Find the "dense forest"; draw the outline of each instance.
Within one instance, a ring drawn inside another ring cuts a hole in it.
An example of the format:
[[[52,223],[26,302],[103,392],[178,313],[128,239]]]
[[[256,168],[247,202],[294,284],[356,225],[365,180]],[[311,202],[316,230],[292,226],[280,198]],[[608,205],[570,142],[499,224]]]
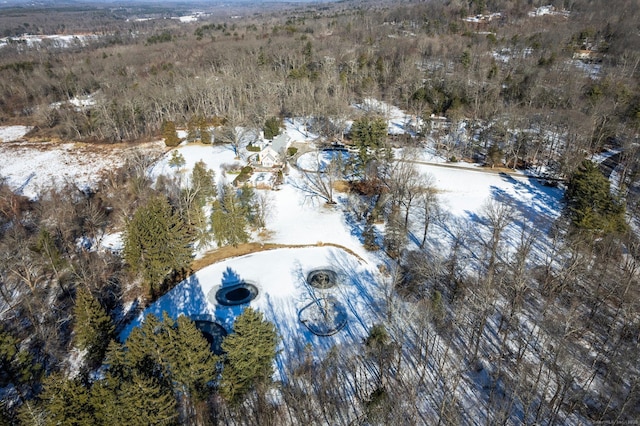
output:
[[[32,125],[28,140],[134,145],[163,137],[168,147],[178,143],[176,129],[185,129],[189,140],[240,147],[246,128],[276,132],[283,118],[302,117],[328,143],[339,140],[355,147],[357,161],[349,166],[349,210],[361,228],[365,247],[388,260],[389,296],[380,302],[379,319],[359,348],[336,347],[321,360],[303,348],[278,369],[288,377],[273,381],[278,329],[251,307],[239,316],[217,355],[188,318],[151,317],[122,343],[116,336],[135,315],[193,272],[193,251],[201,245],[234,246],[249,241],[251,231],[264,228],[270,201],[257,189],[215,186],[215,172],[200,164],[184,183],[166,177],[154,182],[146,172],[157,158],[140,150],[88,192],[71,184],[48,190],[35,200],[22,196],[0,177],[0,424],[561,424],[626,423],[640,419],[640,320],[638,277],[640,265],[640,4],[634,0],[569,0],[561,1],[477,0],[386,1],[264,5],[203,14],[191,22],[170,18],[190,11],[148,6],[62,6],[49,9],[0,7],[0,109],[0,125]],[[562,216],[550,224],[530,223],[516,204],[503,199],[486,205],[479,232],[461,226],[441,212],[433,185],[419,178],[408,162],[393,162],[390,147],[415,149],[429,143],[448,160],[484,163],[488,167],[525,170],[566,191]],[[379,124],[385,112],[354,118],[352,105],[373,98],[406,110],[421,123],[412,135],[389,136]],[[98,236],[107,229],[125,232],[123,253],[85,250],[77,241]],[[335,183],[309,175],[309,187],[331,204]],[[438,248],[427,237],[434,227],[448,230],[449,241]],[[515,243],[505,244],[505,230],[511,222],[523,223]],[[615,152],[609,169],[590,160],[603,151]],[[20,37],[69,34],[70,41],[43,39],[35,44]],[[414,225],[424,232],[413,246],[407,243],[407,231]],[[551,241],[543,256],[535,248],[541,238]],[[386,225],[382,239],[372,234],[376,222]],[[607,179],[616,168],[617,185]],[[478,397],[472,407],[465,392]]]

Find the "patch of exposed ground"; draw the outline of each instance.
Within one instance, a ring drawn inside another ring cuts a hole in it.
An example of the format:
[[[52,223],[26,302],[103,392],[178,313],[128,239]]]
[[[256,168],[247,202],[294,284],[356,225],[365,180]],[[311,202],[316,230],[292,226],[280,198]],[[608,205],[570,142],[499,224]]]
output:
[[[253,242],[237,245],[239,246],[227,246],[208,252],[201,258],[195,260],[192,265],[193,272],[195,272],[213,264],[229,258],[237,257],[258,252],[284,248],[297,248],[314,247],[329,246],[336,247],[345,251],[359,259],[360,261],[365,262],[359,255],[348,248],[337,244],[329,243],[321,243],[301,245],[293,245],[269,243],[261,243]]]

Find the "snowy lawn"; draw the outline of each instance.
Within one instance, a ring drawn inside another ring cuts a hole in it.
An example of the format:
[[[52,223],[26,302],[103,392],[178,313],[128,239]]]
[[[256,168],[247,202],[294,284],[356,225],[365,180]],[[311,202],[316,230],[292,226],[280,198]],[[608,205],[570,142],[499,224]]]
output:
[[[260,240],[265,243],[308,245],[330,242],[352,250],[356,256],[338,248],[326,246],[266,251],[227,260],[208,266],[177,286],[151,306],[121,333],[123,340],[148,312],[160,316],[165,310],[172,318],[182,314],[195,318],[212,317],[230,332],[233,321],[246,306],[220,306],[215,299],[215,291],[225,284],[243,280],[257,286],[259,294],[249,305],[263,312],[267,319],[275,323],[282,340],[278,365],[283,366],[285,357],[299,355],[307,343],[314,347],[314,355],[320,357],[334,344],[356,345],[362,342],[371,326],[381,318],[385,297],[385,283],[388,279],[376,269],[381,260],[378,253],[367,252],[362,246],[360,225],[347,222],[345,214],[346,195],[337,194],[338,204],[329,207],[322,199],[302,191],[304,176],[292,167],[279,191],[268,191],[273,203],[267,223],[268,233]],[[546,187],[527,177],[485,172],[472,168],[455,168],[417,164],[418,171],[432,175],[444,209],[457,221],[465,223],[469,229],[482,227],[482,210],[487,201],[492,199],[510,203],[517,212],[521,212],[528,220],[547,224],[559,214],[561,193],[559,189]],[[306,276],[311,270],[329,267],[335,270],[341,278],[341,283],[332,289],[315,291],[318,298],[334,296],[347,311],[348,323],[344,329],[329,337],[317,337],[298,320],[299,310],[313,302],[309,287],[305,285]],[[195,162],[201,160],[218,173],[222,164],[234,161],[233,152],[228,148],[217,146],[182,145],[178,149],[187,162],[182,173],[188,173]],[[172,172],[168,162],[169,152],[154,169],[153,174]],[[432,236],[445,245],[449,237],[446,229],[438,229]],[[506,240],[517,238],[517,228],[522,222],[516,220],[506,234]],[[416,249],[415,243],[410,241],[409,248]]]
[[[275,324],[282,341],[279,349],[283,351],[280,356],[287,356],[302,349],[308,342],[322,353],[337,343],[360,343],[367,334],[378,309],[378,301],[383,300],[383,291],[377,277],[377,270],[346,251],[333,247],[311,247],[305,248],[271,250],[226,260],[202,269],[181,283],[148,308],[121,333],[120,338],[124,341],[134,327],[139,325],[143,316],[152,313],[160,318],[165,310],[173,319],[182,314],[194,318],[212,317],[230,333],[234,321],[247,305],[227,306],[218,304],[215,298],[215,292],[223,286],[243,281],[253,284],[258,288],[258,296],[248,304],[264,313],[267,319]],[[348,318],[347,326],[336,335],[329,337],[318,337],[311,333],[298,319],[298,311],[314,301],[310,291],[315,291],[316,297],[332,296],[346,308]],[[306,278],[311,270],[331,268],[338,274],[338,285],[325,290],[312,290],[306,284]]]
[[[337,205],[327,206],[321,198],[304,191],[304,175],[292,166],[278,191],[266,191],[271,200],[266,232],[254,238],[259,242],[292,245],[319,245],[315,247],[271,250],[225,260],[200,270],[150,306],[120,334],[123,340],[148,312],[160,316],[164,310],[173,317],[183,314],[195,318],[212,317],[230,331],[233,321],[247,305],[219,306],[215,299],[215,291],[222,285],[244,280],[257,286],[259,293],[249,304],[264,313],[267,319],[275,323],[282,340],[278,362],[282,374],[285,357],[303,353],[306,344],[313,345],[315,356],[322,357],[332,345],[343,344],[358,348],[371,326],[382,319],[389,278],[379,272],[378,265],[386,262],[379,252],[366,252],[361,243],[362,224],[349,219],[346,194],[336,193]],[[518,239],[519,228],[527,221],[544,231],[560,213],[562,193],[561,189],[546,187],[528,177],[486,172],[473,165],[459,164],[463,167],[415,163],[417,170],[432,176],[443,209],[451,219],[437,222],[429,233],[429,246],[437,257],[451,241],[457,225],[481,237],[487,233],[483,210],[489,199],[505,202],[512,206],[515,215],[504,235],[505,244],[513,246]],[[22,143],[0,143],[0,175],[5,176],[13,189],[35,199],[43,188],[69,181],[83,187],[97,182],[102,172],[118,167],[127,151],[139,148],[100,146],[91,148],[83,144]],[[318,298],[334,298],[347,312],[347,326],[331,337],[316,337],[298,319],[299,310],[313,302],[310,289],[304,282],[311,269],[334,269],[341,279],[338,286],[325,290],[313,290]],[[150,176],[181,174],[185,183],[195,163],[201,160],[215,172],[219,183],[229,183],[233,177],[224,175],[222,166],[239,162],[230,146],[183,144],[175,149],[185,158],[185,165],[179,170],[169,165],[173,150],[166,152],[149,171]],[[286,120],[286,131],[294,141],[312,144],[317,135],[307,133],[303,120]],[[116,250],[121,246],[120,233],[103,236],[100,246]],[[433,150],[425,149],[412,158],[418,161],[440,162]],[[412,235],[420,235],[420,218],[417,210],[412,215]],[[146,147],[159,155],[166,150],[162,142],[155,142]],[[5,130],[10,138],[19,139],[23,130]],[[408,250],[417,249],[418,238],[409,238]],[[388,113],[398,123],[406,119],[393,110]],[[298,165],[315,159],[315,154],[306,154]],[[546,238],[539,238],[539,251],[543,251]],[[351,251],[347,251],[322,244],[335,244]],[[467,248],[472,258],[474,246]]]

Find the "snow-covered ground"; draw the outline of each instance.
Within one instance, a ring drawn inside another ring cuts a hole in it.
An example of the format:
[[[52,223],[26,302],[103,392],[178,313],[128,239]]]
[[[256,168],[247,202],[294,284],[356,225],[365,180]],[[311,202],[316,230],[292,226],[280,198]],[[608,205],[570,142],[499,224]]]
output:
[[[75,97],[65,102],[57,102],[50,104],[50,108],[58,109],[62,106],[66,104],[70,105],[77,111],[82,111],[96,105],[95,93],[92,94]]]
[[[354,345],[361,343],[373,324],[380,320],[388,277],[378,271],[383,261],[377,253],[366,252],[361,241],[361,224],[350,222],[346,214],[346,194],[337,194],[338,205],[328,206],[323,200],[304,191],[304,175],[293,167],[278,191],[268,191],[272,200],[267,223],[268,232],[255,237],[259,242],[306,246],[316,246],[272,250],[226,260],[202,269],[161,298],[130,324],[120,335],[123,340],[148,312],[160,315],[165,310],[173,317],[182,314],[196,318],[205,317],[214,318],[229,331],[233,320],[244,307],[222,307],[215,301],[215,291],[225,283],[243,280],[257,285],[260,295],[249,303],[277,325],[282,341],[278,364],[308,343],[312,345],[316,356],[321,357],[325,350],[335,344]],[[524,219],[541,224],[547,224],[560,213],[561,190],[546,187],[527,177],[487,172],[472,165],[461,164],[457,167],[416,163],[419,173],[431,175],[443,208],[453,218],[453,222],[466,224],[467,229],[481,228],[483,207],[492,199],[509,203],[523,218],[514,218],[514,224],[504,232],[506,240],[518,238],[517,229]],[[318,297],[334,295],[345,308],[348,316],[348,326],[331,337],[319,337],[312,334],[298,320],[299,310],[313,301],[304,281],[310,270],[327,267],[335,269],[341,276],[341,284],[332,290],[320,291]],[[185,159],[185,165],[179,173],[188,175],[195,162],[202,160],[215,171],[218,179],[223,179],[220,167],[237,161],[231,147],[182,144],[177,149]],[[152,170],[153,175],[176,173],[168,164],[171,153],[167,153]],[[304,137],[300,122],[290,122],[287,127],[299,141]],[[426,150],[416,159],[439,162],[443,160]],[[447,229],[434,232],[433,238],[447,240]],[[315,162],[315,155],[308,154],[297,165]],[[311,144],[316,135],[309,135],[305,141]],[[347,251],[327,244],[343,246]],[[410,242],[410,248],[416,248],[415,242]],[[399,150],[395,158],[402,157]]]
[[[159,156],[163,151],[163,143],[159,142],[152,143],[136,148],[126,145],[95,145],[71,143],[31,142],[0,143],[0,176],[6,178],[6,182],[14,191],[31,199],[36,199],[41,192],[52,186],[59,186],[70,182],[82,189],[94,187],[100,180],[104,172],[111,170],[123,164],[127,154],[138,149],[147,150]],[[13,126],[9,131],[17,140],[21,139],[20,132]]]
[[[415,135],[417,129],[419,129],[423,124],[422,119],[413,115],[409,114],[397,107],[375,99],[367,98],[360,104],[355,104],[354,107],[368,113],[371,112],[382,115],[388,122],[388,133],[391,135],[410,134]]]
[[[63,35],[39,35],[23,34],[25,35],[14,37],[8,37],[0,38],[0,49],[9,45],[27,46],[29,48],[38,46],[45,43],[51,44],[52,46],[60,48],[66,48],[75,45],[85,45],[88,41],[97,39],[99,35],[89,34]]]
[[[4,126],[0,127],[0,142],[10,142],[22,140],[24,137],[32,128],[31,126],[25,126],[18,125],[14,126]]]
[[[247,305],[225,306],[217,303],[215,296],[217,290],[224,286],[243,281],[253,284],[258,288],[258,295],[249,305],[264,313],[266,318],[274,323],[282,340],[280,347],[284,352],[279,357],[286,356],[309,343],[321,351],[333,345],[347,341],[360,342],[365,336],[376,315],[371,303],[384,297],[376,277],[377,271],[369,264],[339,248],[325,246],[265,251],[223,261],[203,269],[190,277],[161,298],[145,311],[145,315],[151,313],[160,317],[164,311],[174,318],[181,314],[195,318],[213,318],[230,332],[234,320]],[[348,314],[347,327],[331,337],[319,337],[312,334],[298,319],[298,311],[313,302],[312,292],[305,283],[309,271],[329,267],[339,274],[339,282],[335,287],[325,290],[315,290],[315,297],[333,296],[344,306]],[[126,338],[132,329],[140,324],[141,317],[137,317],[120,335],[121,339]]]
[[[299,157],[296,163],[299,168],[306,171],[324,171],[329,163],[333,161],[340,161],[347,162],[352,154],[345,150],[335,150],[312,151],[304,154]]]
[[[348,214],[347,194],[336,194],[337,204],[329,206],[304,190],[304,175],[292,166],[283,185],[276,191],[268,191],[271,200],[266,232],[254,237],[258,242],[302,246],[260,252],[219,262],[197,272],[154,303],[122,331],[122,339],[150,312],[159,315],[165,310],[172,316],[183,314],[195,317],[209,316],[222,323],[228,329],[243,307],[222,307],[215,301],[215,291],[225,283],[242,280],[256,284],[260,294],[249,303],[277,325],[282,341],[278,361],[281,366],[283,358],[311,343],[319,357],[334,344],[358,346],[372,325],[382,318],[389,277],[379,271],[385,260],[376,252],[367,252],[361,244],[362,223],[353,222]],[[423,150],[413,156],[417,170],[432,177],[442,207],[452,218],[451,223],[461,224],[474,232],[482,232],[483,210],[490,199],[508,203],[518,215],[505,233],[505,242],[517,239],[518,228],[525,219],[543,227],[560,214],[560,189],[546,187],[527,177],[485,172],[472,165],[422,164],[443,162],[431,150]],[[36,198],[40,190],[49,185],[56,185],[67,179],[83,186],[98,181],[101,171],[116,167],[124,158],[124,148],[67,144],[13,142],[0,144],[0,175],[5,176],[12,187],[25,195]],[[317,292],[318,297],[333,296],[344,306],[348,317],[347,327],[330,337],[316,337],[298,319],[298,311],[313,301],[305,280],[309,271],[328,267],[334,269],[341,278],[338,287]],[[195,163],[201,160],[215,172],[218,182],[230,182],[233,176],[226,177],[222,171],[225,165],[239,162],[231,146],[183,144],[162,156],[148,172],[152,176],[179,174],[187,179]],[[318,136],[307,132],[304,120],[286,120],[285,130],[293,141],[312,145]],[[443,226],[432,231],[431,241],[446,244],[453,231]],[[104,235],[99,246],[116,250],[121,246],[120,234]],[[181,154],[186,163],[179,170],[169,165],[173,150]],[[391,120],[405,124],[405,114],[386,107]],[[21,138],[26,129],[3,128],[12,140]],[[161,141],[148,146],[159,154],[166,150]],[[410,239],[409,248],[416,249],[416,242]],[[297,163],[315,160],[314,155]],[[402,158],[402,151],[397,151],[396,158]],[[417,235],[420,229],[412,229]]]

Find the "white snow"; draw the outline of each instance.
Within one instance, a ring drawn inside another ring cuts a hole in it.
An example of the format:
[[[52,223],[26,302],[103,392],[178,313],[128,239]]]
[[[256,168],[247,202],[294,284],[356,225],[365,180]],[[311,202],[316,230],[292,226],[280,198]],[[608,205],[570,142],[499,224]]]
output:
[[[0,126],[0,142],[11,142],[21,140],[25,137],[24,136],[34,127],[28,126],[15,125],[17,126]]]
[[[214,292],[225,283],[243,280],[258,286],[259,296],[248,304],[259,310],[276,325],[282,341],[277,365],[284,365],[282,360],[308,343],[314,347],[314,354],[320,358],[334,344],[351,345],[361,344],[372,324],[381,319],[387,278],[379,272],[378,265],[383,262],[377,253],[366,252],[360,240],[360,224],[346,220],[346,195],[337,193],[338,204],[329,206],[322,200],[304,191],[304,175],[292,167],[279,191],[270,191],[272,205],[267,226],[268,232],[255,237],[258,242],[299,246],[259,252],[213,264],[199,271],[150,306],[121,333],[121,340],[150,312],[160,317],[164,311],[174,318],[181,314],[197,318],[214,318],[230,331],[233,322],[246,305],[231,307],[218,305]],[[415,165],[421,173],[432,175],[443,207],[458,223],[466,223],[469,229],[480,228],[481,212],[488,200],[494,199],[510,203],[516,211],[524,214],[528,220],[547,223],[559,214],[561,190],[546,187],[523,175],[511,175],[495,173],[462,163],[453,167],[449,164],[419,164]],[[327,267],[335,269],[342,279],[341,284],[333,289],[316,292],[317,297],[334,296],[345,307],[348,317],[347,327],[330,337],[315,337],[298,319],[299,311],[313,301],[305,280],[309,271]],[[235,161],[233,151],[227,147],[184,144],[177,148],[187,163],[182,173],[188,173],[194,162],[201,159],[220,176],[219,169],[223,164]],[[167,153],[154,169],[153,174],[171,171],[167,163],[171,154]],[[516,238],[517,219],[506,233],[505,239]],[[442,161],[430,151],[424,151],[419,159]],[[447,230],[439,230],[435,234],[446,246]]]
[[[169,164],[173,150],[167,153],[155,164],[150,172],[151,176],[156,178],[160,175],[165,175],[170,176],[177,172],[183,174],[184,178],[188,177],[195,164],[199,161],[204,161],[208,168],[214,171],[217,179],[221,177],[221,167],[225,164],[232,164],[236,162],[235,155],[231,147],[227,146],[198,144],[192,143],[188,144],[184,143],[177,148],[178,152],[182,155],[185,161],[185,165],[179,170],[177,170]]]
[[[323,171],[332,160],[337,160],[340,155],[345,163],[352,154],[346,151],[334,150],[325,150],[323,151],[316,151],[308,152],[298,157],[297,166],[301,169],[307,171]]]
[[[97,39],[99,35],[91,34],[59,35],[37,35],[26,34],[16,37],[8,37],[0,38],[0,48],[10,45],[14,45],[30,47],[37,47],[46,42],[55,47],[64,48],[74,45],[85,45],[88,41]]]
[[[319,135],[312,133],[308,128],[307,121],[301,118],[285,119],[284,122],[285,127],[284,131],[289,137],[292,142],[312,142],[319,138]]]
[[[96,105],[95,93],[87,95],[74,97],[64,102],[55,102],[50,104],[50,108],[58,109],[63,105],[68,104],[74,107],[75,111],[82,111]]]
[[[421,118],[408,114],[397,107],[375,99],[369,98],[365,98],[361,104],[355,104],[354,107],[365,112],[373,112],[382,115],[388,122],[388,133],[391,135],[410,134],[415,135],[415,130],[420,128],[423,124]]]
[[[99,249],[105,249],[115,253],[121,252],[124,246],[122,236],[122,232],[115,232],[117,233],[103,235],[98,244]]]
[[[479,212],[487,200],[494,199],[511,202],[531,210],[531,214],[536,212],[556,218],[560,211],[560,200],[562,196],[562,190],[555,188],[545,187],[535,179],[520,175],[511,175],[495,173],[489,173],[476,167],[447,167],[419,164],[418,168],[421,172],[430,174],[434,177],[440,200],[445,204],[447,212],[459,216],[467,216]]]
[[[177,17],[171,17],[171,19],[177,20],[181,22],[182,23],[190,23],[198,21],[200,17],[204,17],[208,15],[207,14],[203,12],[194,12],[193,14],[189,15],[185,15]]]
[[[229,332],[233,321],[246,305],[231,307],[220,306],[213,297],[217,289],[225,283],[242,280],[255,284],[259,290],[259,296],[249,303],[276,325],[282,341],[278,364],[288,355],[310,342],[319,358],[334,344],[359,346],[373,323],[380,321],[389,279],[377,267],[387,261],[379,252],[366,252],[361,242],[362,224],[349,218],[346,194],[336,193],[337,204],[328,206],[318,197],[306,192],[303,173],[291,166],[279,190],[267,193],[272,200],[266,232],[253,234],[257,243],[277,243],[296,247],[265,251],[230,259],[205,267],[181,283],[150,306],[121,333],[122,340],[149,312],[160,316],[164,310],[173,317],[183,314],[196,317],[209,316],[222,323]],[[412,157],[418,171],[432,176],[443,208],[457,224],[463,223],[470,232],[482,232],[482,210],[488,200],[493,199],[508,203],[519,213],[541,228],[559,215],[562,190],[543,186],[527,176],[491,172],[466,163],[447,164],[430,149],[423,149]],[[65,178],[79,185],[88,185],[98,180],[102,171],[116,167],[123,158],[125,150],[75,144],[31,143],[0,144],[0,175],[6,176],[10,185],[22,194],[35,198],[41,188],[61,183]],[[316,337],[298,319],[298,311],[313,301],[305,279],[310,270],[332,267],[341,276],[340,284],[332,289],[316,291],[318,297],[334,296],[344,307],[348,316],[347,327],[331,337]],[[182,144],[168,152],[161,141],[151,145],[157,153],[166,152],[149,171],[150,176],[178,174],[186,180],[195,163],[201,160],[215,172],[217,181],[230,181],[222,171],[225,165],[239,162],[231,146],[192,144]],[[293,141],[312,144],[317,137],[309,132],[303,119],[285,120],[285,130]],[[403,130],[408,116],[397,108],[371,101],[360,108],[377,108],[386,111],[386,118]],[[444,224],[434,224],[431,238],[441,249],[450,241],[451,233]],[[121,233],[102,235],[97,246],[117,252],[122,248]],[[505,232],[505,242],[515,239],[522,219],[516,218]],[[184,157],[185,165],[178,170],[168,164],[176,149]],[[297,162],[303,166],[315,159],[315,155],[309,154]],[[416,249],[415,241],[411,240],[408,248]],[[399,149],[394,158],[403,157]],[[104,150],[102,155],[96,155],[96,150]]]
[[[371,321],[373,300],[379,300],[382,295],[374,277],[375,271],[369,265],[343,250],[332,247],[309,247],[291,249],[287,248],[261,252],[226,260],[203,269],[184,281],[144,311],[144,315],[153,314],[161,318],[163,311],[173,318],[182,315],[198,318],[210,316],[231,332],[234,319],[243,312],[246,305],[224,306],[217,303],[214,293],[223,286],[243,281],[256,285],[259,291],[258,295],[249,305],[265,314],[266,318],[275,323],[282,342],[280,349],[286,353],[295,351],[301,343],[309,343],[319,348],[328,349],[330,345],[346,340],[359,341],[365,336]],[[305,326],[298,321],[298,311],[314,301],[311,292],[305,283],[308,272],[321,268],[332,267],[339,275],[339,283],[333,288],[315,291],[315,297],[332,295],[346,308],[348,316],[348,327],[332,337],[318,337],[309,332]],[[127,326],[120,336],[123,341],[133,328],[139,325],[143,314]]]
[[[36,143],[24,142],[18,142],[9,144],[0,144],[0,176],[6,178],[9,186],[18,193],[32,199],[37,199],[41,191],[53,186],[60,186],[68,182],[73,184],[82,189],[94,187],[101,178],[104,172],[111,170],[123,164],[127,153],[138,149],[162,152],[162,143],[156,142],[137,147],[133,147],[126,145],[115,145],[103,146],[86,144],[41,142]]]

